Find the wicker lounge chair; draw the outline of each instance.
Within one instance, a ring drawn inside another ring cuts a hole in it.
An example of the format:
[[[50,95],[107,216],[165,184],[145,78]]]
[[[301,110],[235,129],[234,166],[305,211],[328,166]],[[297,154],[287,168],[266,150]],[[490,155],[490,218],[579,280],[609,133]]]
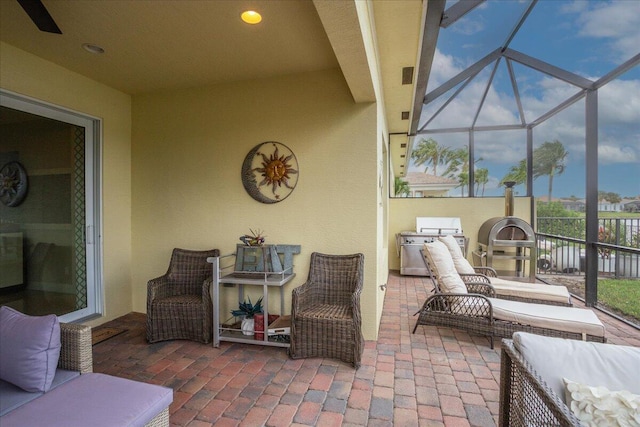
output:
[[[321,357],[336,358],[353,365],[357,369],[360,365],[364,342],[361,330],[360,296],[363,284],[364,254],[344,255],[327,255],[314,252],[311,256],[311,260],[308,278],[305,284],[292,291],[291,346],[289,351],[292,358]]]
[[[422,307],[417,313],[418,319],[413,330],[414,334],[419,325],[431,325],[455,328],[486,336],[489,340],[493,349],[493,337],[510,338],[515,331],[522,331],[551,336],[592,341],[605,342],[604,326],[591,310],[571,307],[564,307],[507,300],[495,298],[495,291],[491,285],[486,283],[465,283],[456,272],[452,260],[444,254],[447,250],[441,241],[425,244],[424,256],[428,267],[432,272],[435,294],[427,298]]]
[[[561,286],[531,283],[526,283],[513,280],[507,280],[499,278],[495,270],[490,267],[480,267],[472,266],[463,255],[458,244],[453,236],[448,235],[438,238],[448,249],[455,266],[456,270],[465,283],[486,283],[492,285],[495,290],[497,298],[510,300],[561,306],[572,306],[571,297],[568,290],[565,286]]]
[[[219,257],[219,250],[195,251],[175,248],[172,254],[170,265],[166,274],[160,277],[150,280],[147,287],[147,339],[149,343],[175,339],[187,339],[204,343],[209,343],[212,338],[212,304],[210,291],[212,274],[211,264],[207,263],[207,257]]]

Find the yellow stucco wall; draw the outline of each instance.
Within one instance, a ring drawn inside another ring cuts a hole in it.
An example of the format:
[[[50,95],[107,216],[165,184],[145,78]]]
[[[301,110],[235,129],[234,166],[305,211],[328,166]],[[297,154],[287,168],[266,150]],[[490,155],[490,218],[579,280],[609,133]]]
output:
[[[363,331],[367,339],[375,339],[384,293],[378,288],[386,279],[386,251],[379,231],[384,200],[378,187],[382,138],[381,113],[375,104],[355,104],[338,69],[286,77],[138,96],[134,98],[3,43],[0,47],[0,86],[5,89],[102,119],[103,154],[102,158],[104,317],[87,322],[94,326],[132,311],[145,311],[147,279],[165,273],[172,247],[199,248],[219,247],[223,252],[232,252],[240,235],[257,228],[265,231],[269,243],[301,244],[303,252],[295,258],[297,278],[285,290],[287,309],[292,288],[305,282],[311,252],[365,253],[365,289],[362,297]],[[279,141],[290,147],[297,157],[301,173],[297,188],[286,201],[272,205],[259,204],[247,195],[240,180],[240,167],[247,152],[257,144],[269,140]]]
[[[263,229],[268,243],[301,244],[302,252],[294,258],[296,279],[285,287],[286,311],[289,313],[291,290],[304,282],[308,273],[310,254],[314,251],[336,254],[365,253],[365,283],[361,303],[365,338],[374,339],[377,333],[379,300],[385,295],[378,287],[381,268],[386,279],[386,265],[378,265],[378,212],[380,200],[377,175],[380,138],[376,104],[355,104],[338,69],[292,76],[133,96],[132,172],[133,284],[133,310],[146,311],[146,281],[166,271],[172,247],[196,249],[219,248],[224,254],[233,252],[240,236],[252,229]],[[245,156],[255,145],[267,141],[279,141],[295,152],[299,166],[299,178],[296,189],[287,199],[279,203],[268,205],[253,200],[246,192],[241,181],[240,171]],[[225,317],[231,307],[224,307],[221,319]],[[273,297],[270,310],[278,308]],[[252,291],[253,302],[259,293]],[[230,290],[231,299],[238,294]]]
[[[131,291],[131,160],[130,152],[131,140],[131,100],[130,96],[51,63],[5,43],[0,43],[0,86],[4,89],[102,119],[103,154],[102,158],[103,178],[102,194],[103,198],[103,260],[105,316],[87,323],[95,325],[130,312],[132,308]]]
[[[498,197],[489,198],[394,198],[390,200],[389,258],[389,269],[400,270],[400,259],[398,255],[395,235],[403,231],[416,231],[415,217],[460,217],[464,234],[469,240],[469,248],[467,258],[472,261],[471,251],[478,247],[477,237],[480,226],[487,220],[491,218],[504,216],[505,212],[504,198]],[[532,199],[518,196],[515,200],[514,215],[531,223],[530,206]]]

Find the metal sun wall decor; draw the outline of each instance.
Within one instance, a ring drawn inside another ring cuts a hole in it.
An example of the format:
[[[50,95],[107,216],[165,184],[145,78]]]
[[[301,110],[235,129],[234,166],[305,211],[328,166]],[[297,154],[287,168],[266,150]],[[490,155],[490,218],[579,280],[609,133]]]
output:
[[[9,207],[15,207],[20,205],[27,195],[28,187],[28,180],[26,171],[22,165],[16,161],[12,161],[3,165],[0,171],[0,201],[5,205]]]
[[[279,202],[287,198],[293,192],[298,180],[298,163],[294,154],[286,145],[273,141],[268,141],[257,145],[248,153],[243,162],[241,174],[244,187],[248,194],[254,199],[262,203],[271,204]]]

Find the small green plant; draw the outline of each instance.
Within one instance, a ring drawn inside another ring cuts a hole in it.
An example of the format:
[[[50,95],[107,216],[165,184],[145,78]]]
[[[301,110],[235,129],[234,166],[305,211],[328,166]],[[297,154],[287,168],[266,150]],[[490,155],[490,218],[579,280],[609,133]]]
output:
[[[248,296],[248,302],[243,302],[239,304],[239,308],[230,312],[235,317],[239,317],[243,316],[248,319],[253,317],[255,314],[259,314],[263,312],[262,307],[262,298],[261,296],[254,306]]]

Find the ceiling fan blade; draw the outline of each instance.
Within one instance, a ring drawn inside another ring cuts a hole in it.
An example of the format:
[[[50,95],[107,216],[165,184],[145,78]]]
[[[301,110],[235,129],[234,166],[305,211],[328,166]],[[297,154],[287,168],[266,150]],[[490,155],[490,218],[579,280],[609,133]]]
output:
[[[51,33],[62,34],[62,32],[44,5],[41,0],[17,0],[21,6],[29,16],[36,26],[42,31]]]

